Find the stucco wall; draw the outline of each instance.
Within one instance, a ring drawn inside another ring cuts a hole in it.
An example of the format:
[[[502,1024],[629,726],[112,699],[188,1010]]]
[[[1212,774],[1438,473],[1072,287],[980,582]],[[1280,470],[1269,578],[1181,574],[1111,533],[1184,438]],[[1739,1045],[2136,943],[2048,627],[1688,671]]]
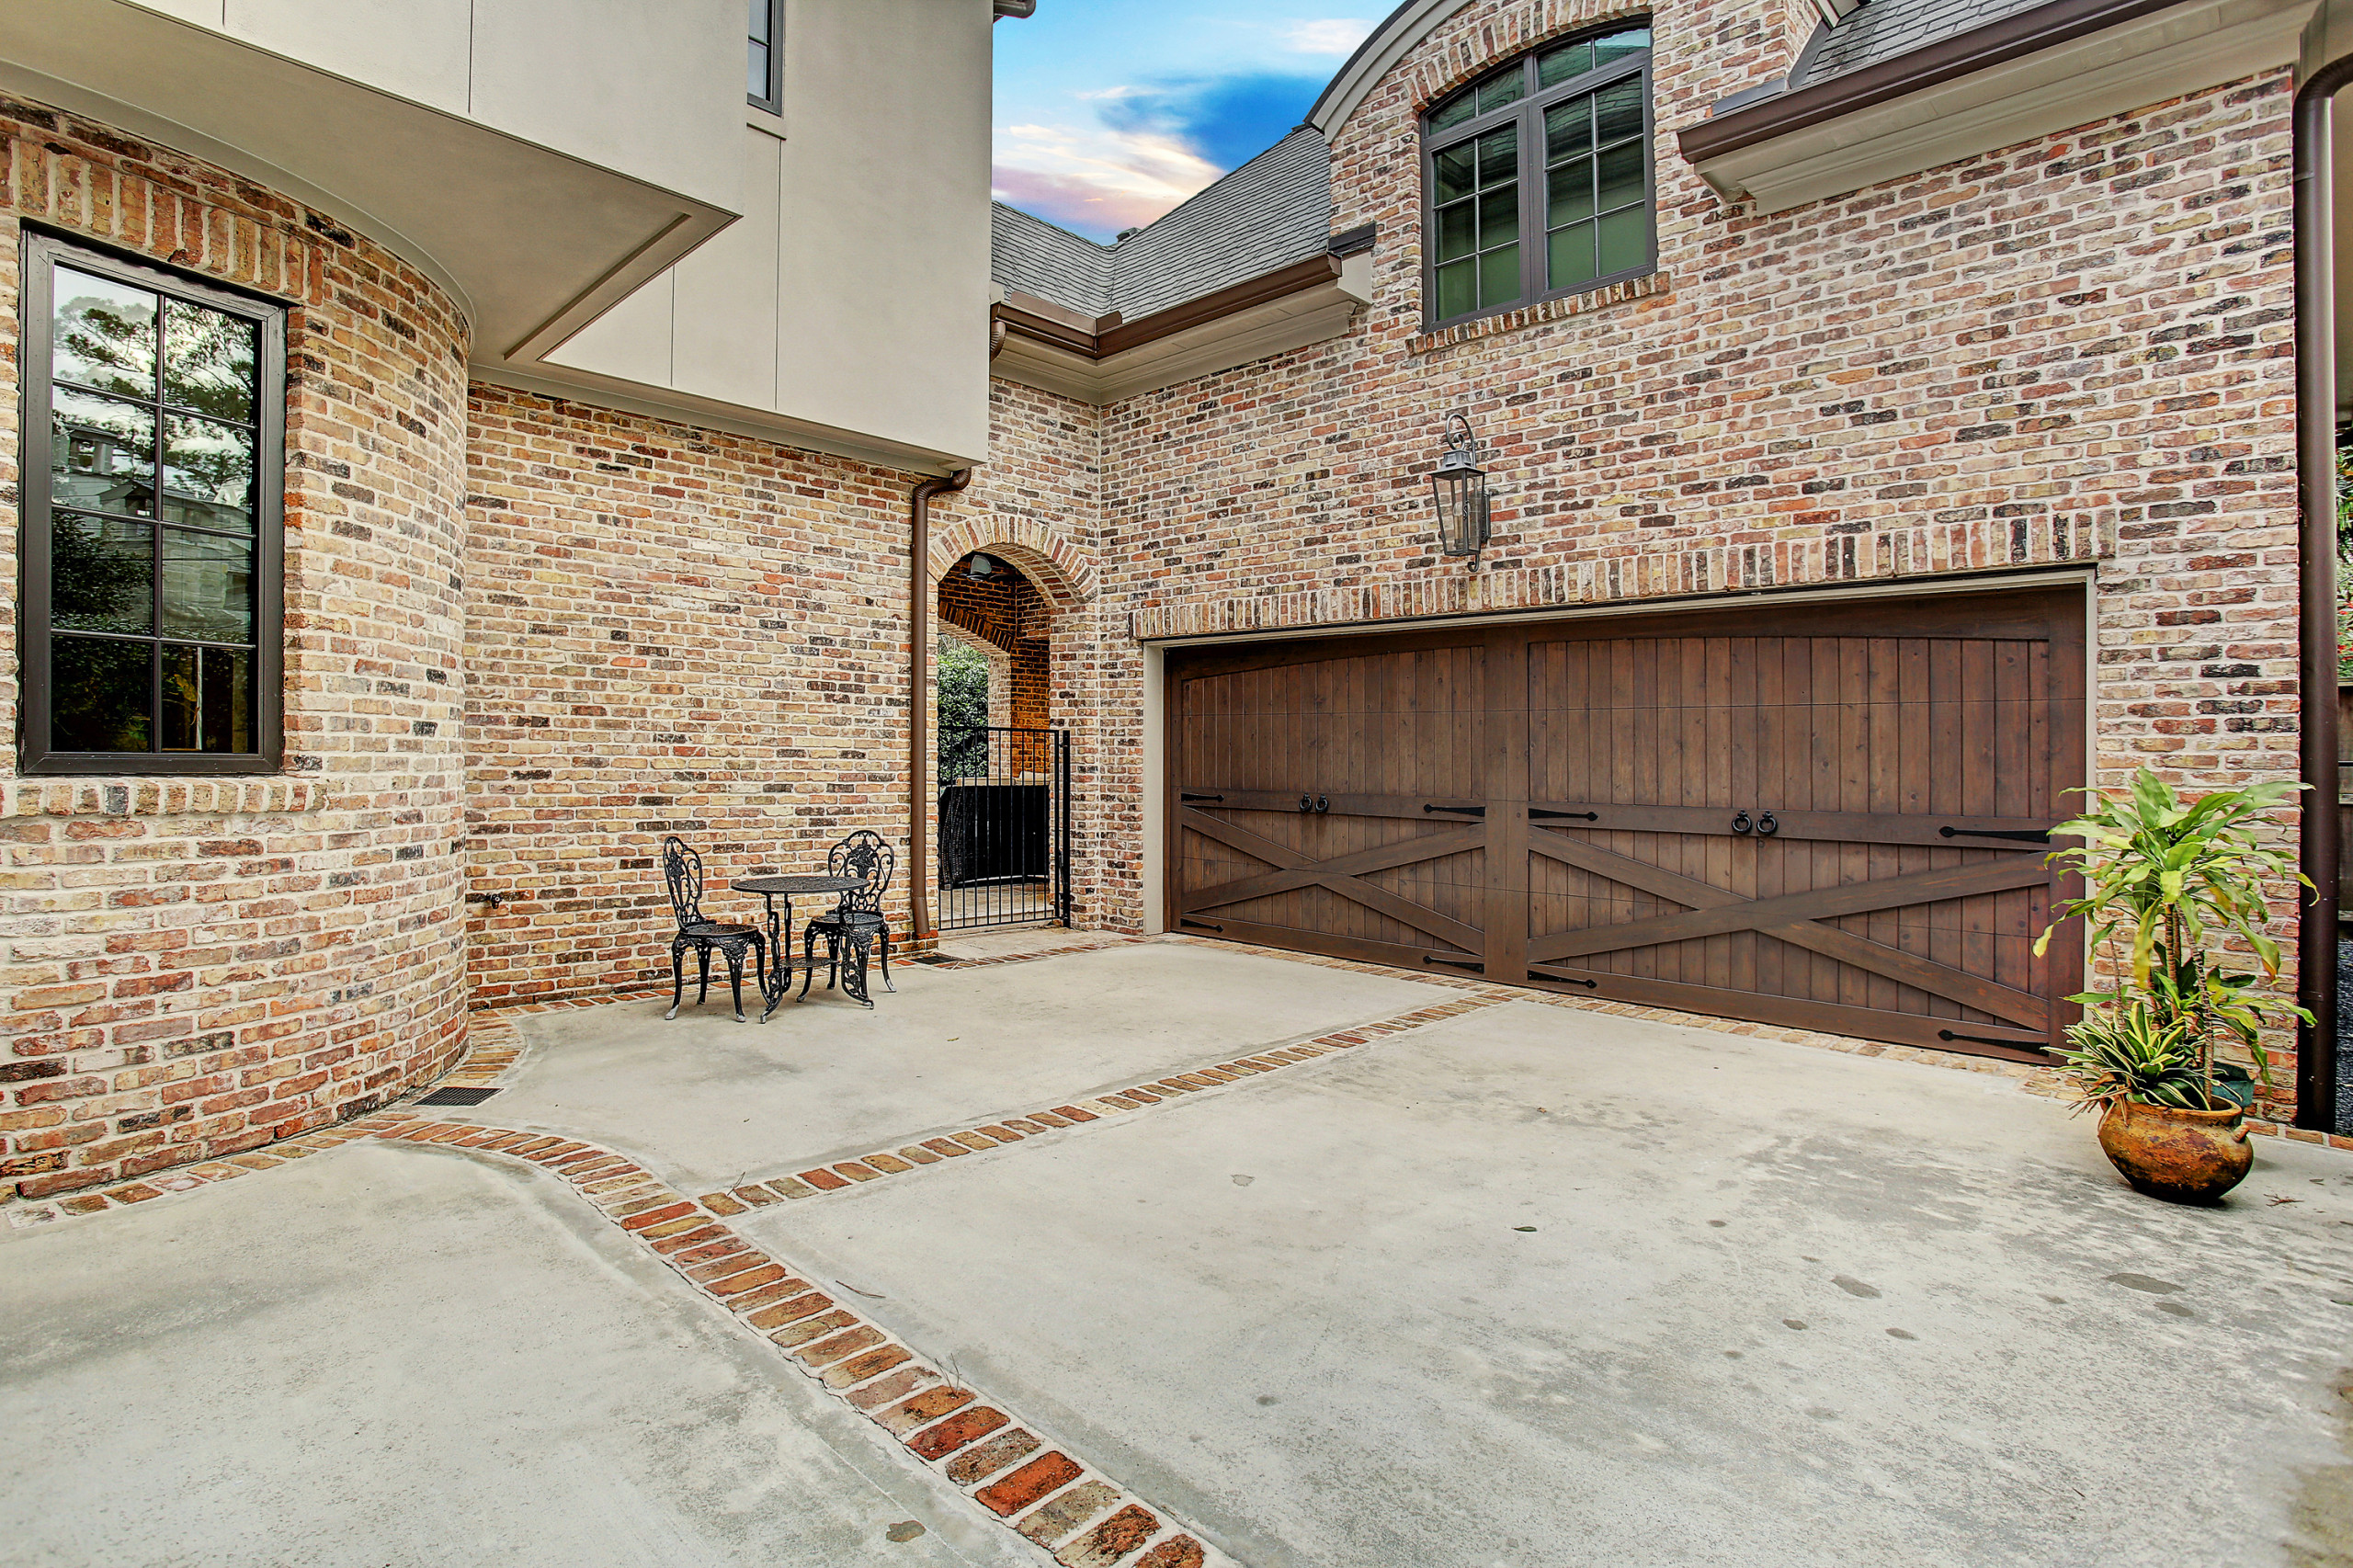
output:
[[[18,222],[28,220],[288,301],[284,773],[256,779],[16,779],[0,788],[0,833],[9,864],[0,904],[7,1007],[0,1083],[0,1194],[36,1196],[238,1151],[366,1110],[446,1065],[463,1043],[459,906],[459,583],[465,324],[420,276],[322,215],[186,157],[33,105],[0,103],[0,460],[17,480]],[[13,732],[17,697],[13,618],[0,638],[0,720]]]

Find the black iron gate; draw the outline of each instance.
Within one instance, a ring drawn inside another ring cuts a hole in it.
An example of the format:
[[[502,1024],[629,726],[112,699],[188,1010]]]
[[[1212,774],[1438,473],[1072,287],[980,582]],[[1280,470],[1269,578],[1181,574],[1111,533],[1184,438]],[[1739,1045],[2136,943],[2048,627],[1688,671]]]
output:
[[[1070,770],[1068,733],[1063,730],[942,725],[938,732],[939,790],[937,843],[938,926],[942,930],[1069,920]]]

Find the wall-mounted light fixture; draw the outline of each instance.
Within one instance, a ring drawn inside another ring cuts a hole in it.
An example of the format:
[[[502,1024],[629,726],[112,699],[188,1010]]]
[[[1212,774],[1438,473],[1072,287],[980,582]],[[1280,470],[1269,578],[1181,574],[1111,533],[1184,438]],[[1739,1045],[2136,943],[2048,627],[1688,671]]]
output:
[[[1459,412],[1448,415],[1445,424],[1446,449],[1430,480],[1441,551],[1448,556],[1470,556],[1475,571],[1478,555],[1490,537],[1490,517],[1484,473],[1479,465],[1478,445],[1467,417]]]
[[[975,578],[985,578],[994,574],[995,562],[985,553],[975,553],[970,557],[967,565],[967,575]]]

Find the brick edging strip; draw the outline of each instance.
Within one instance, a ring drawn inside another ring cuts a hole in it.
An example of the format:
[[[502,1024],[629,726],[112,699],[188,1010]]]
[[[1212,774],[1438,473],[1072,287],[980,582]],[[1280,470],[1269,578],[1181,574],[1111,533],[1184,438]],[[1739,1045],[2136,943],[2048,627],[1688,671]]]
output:
[[[625,1233],[749,1331],[766,1338],[801,1372],[879,1426],[995,1520],[1051,1553],[1066,1568],[1108,1568],[1133,1558],[1131,1568],[1195,1568],[1223,1560],[1168,1517],[1043,1437],[1003,1408],[945,1379],[882,1329],[839,1306],[800,1271],[756,1247],[631,1160],[582,1141],[471,1123],[415,1120],[371,1130],[369,1135],[526,1163],[557,1175]]]
[[[1509,995],[1482,992],[1271,1050],[1256,1051],[1233,1060],[1174,1074],[1129,1088],[929,1138],[893,1151],[879,1151],[828,1165],[819,1165],[703,1195],[698,1200],[708,1212],[722,1218],[777,1202],[817,1197],[960,1157],[1119,1116],[1253,1075],[1270,1074],[1388,1036],[1417,1029],[1512,999]]]
[[[1170,1518],[1004,1409],[946,1380],[884,1331],[839,1306],[797,1271],[761,1251],[628,1158],[581,1141],[486,1125],[431,1120],[409,1110],[386,1110],[276,1145],[270,1154],[251,1153],[57,1201],[51,1206],[72,1215],[139,1202],[268,1169],[362,1139],[433,1144],[538,1166],[559,1176],[630,1237],[730,1314],[740,1328],[766,1338],[797,1369],[881,1427],[927,1469],[943,1475],[987,1516],[1051,1553],[1064,1568],[1231,1568],[1231,1561]]]

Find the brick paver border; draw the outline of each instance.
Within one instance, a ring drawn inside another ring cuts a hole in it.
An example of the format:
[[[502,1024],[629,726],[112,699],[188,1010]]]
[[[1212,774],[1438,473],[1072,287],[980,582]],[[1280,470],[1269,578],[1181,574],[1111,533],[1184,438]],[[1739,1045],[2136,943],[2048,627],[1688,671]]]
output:
[[[819,1290],[802,1270],[763,1251],[627,1157],[577,1140],[477,1124],[418,1119],[369,1130],[366,1136],[461,1150],[472,1155],[526,1163],[556,1174],[626,1233],[748,1331],[770,1342],[793,1368],[882,1428],[923,1466],[942,1475],[989,1517],[1015,1530],[1068,1568],[1198,1568],[1228,1562],[1158,1507],[1151,1506],[1012,1413],[936,1372],[915,1351]]]
[[[1104,1120],[1251,1076],[1275,1073],[1382,1038],[1427,1027],[1514,998],[1498,991],[1471,994],[1283,1046],[1146,1081],[1132,1087],[1033,1111],[829,1165],[819,1165],[702,1196],[698,1201],[711,1214],[724,1218],[775,1202],[817,1197],[967,1155]]]
[[[909,1347],[819,1290],[801,1271],[760,1250],[634,1162],[596,1144],[543,1133],[428,1119],[412,1110],[379,1112],[253,1153],[44,1205],[75,1216],[265,1171],[363,1139],[439,1145],[478,1157],[515,1161],[552,1173],[746,1332],[763,1336],[791,1367],[881,1427],[920,1464],[944,1476],[986,1517],[1019,1533],[1067,1568],[1233,1568],[1232,1562],[1161,1508],[1146,1504],[1009,1410],[938,1374]]]

